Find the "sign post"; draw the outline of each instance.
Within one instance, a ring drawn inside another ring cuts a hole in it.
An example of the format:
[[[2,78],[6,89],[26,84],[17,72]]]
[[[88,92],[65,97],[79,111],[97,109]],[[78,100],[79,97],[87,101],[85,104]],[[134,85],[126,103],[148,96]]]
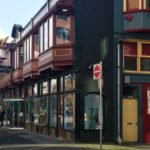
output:
[[[100,150],[102,150],[102,137],[103,123],[103,107],[102,92],[102,62],[101,60],[99,64],[95,64],[93,68],[93,76],[94,80],[98,80],[98,86],[100,91],[100,95],[99,108],[99,122],[100,136]]]

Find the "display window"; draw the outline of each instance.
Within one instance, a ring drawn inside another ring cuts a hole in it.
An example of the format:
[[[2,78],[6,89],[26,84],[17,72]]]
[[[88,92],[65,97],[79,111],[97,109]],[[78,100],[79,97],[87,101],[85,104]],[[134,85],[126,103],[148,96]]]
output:
[[[89,94],[85,96],[84,101],[84,129],[89,129],[91,130],[100,128],[99,127],[99,94]]]
[[[75,94],[73,93],[68,93],[64,95],[64,129],[68,129],[73,130],[71,129],[75,128]]]
[[[57,125],[57,95],[51,95],[50,98],[50,126],[52,127],[56,127]]]

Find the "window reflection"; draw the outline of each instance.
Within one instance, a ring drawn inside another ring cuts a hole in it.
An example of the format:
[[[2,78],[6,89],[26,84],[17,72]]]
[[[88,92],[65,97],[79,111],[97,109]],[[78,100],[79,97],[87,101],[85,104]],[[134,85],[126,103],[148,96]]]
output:
[[[85,104],[84,109],[85,110],[84,115],[84,128],[87,129],[98,129],[99,121],[98,117],[99,107],[98,109],[99,105],[99,95],[97,94],[90,94],[86,96],[85,97],[85,101],[84,99]]]
[[[56,18],[56,44],[67,44],[71,42],[71,17],[66,15],[57,15]]]
[[[56,127],[57,121],[57,117],[56,119],[57,115],[57,96],[56,95],[52,95],[51,97],[50,95],[50,126],[55,127]]]
[[[72,129],[76,126],[74,124],[75,114],[74,108],[75,106],[75,95],[72,93],[68,94],[66,94],[64,98],[64,128],[67,129]]]
[[[67,74],[69,75],[65,76],[65,90],[71,90],[75,89],[75,75],[73,74]]]
[[[52,79],[51,82],[51,92],[54,93],[52,92],[57,92],[57,79]]]

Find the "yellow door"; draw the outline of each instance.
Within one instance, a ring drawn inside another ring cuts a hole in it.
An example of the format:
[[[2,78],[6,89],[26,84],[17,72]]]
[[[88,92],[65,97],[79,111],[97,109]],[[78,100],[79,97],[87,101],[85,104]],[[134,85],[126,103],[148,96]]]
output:
[[[123,137],[122,137],[124,142],[137,142],[138,140],[138,115],[137,111],[138,113],[137,107],[138,109],[137,104],[137,99],[123,99]]]

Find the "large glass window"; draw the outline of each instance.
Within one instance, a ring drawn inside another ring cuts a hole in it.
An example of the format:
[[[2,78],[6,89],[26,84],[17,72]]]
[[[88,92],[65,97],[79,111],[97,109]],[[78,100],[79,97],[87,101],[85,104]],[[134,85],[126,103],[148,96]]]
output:
[[[67,90],[71,90],[75,89],[75,74],[69,74],[65,76],[65,92]]]
[[[75,97],[74,93],[69,93],[65,95],[64,98],[64,128],[67,129],[71,129],[75,128]]]
[[[50,85],[51,89],[51,93],[53,93],[57,92],[57,79],[51,79],[51,87]]]
[[[30,118],[31,110],[31,101],[30,100],[26,100],[25,103],[25,122],[28,123],[30,122]]]
[[[42,97],[41,99],[40,97],[40,124],[46,124],[47,120],[46,121],[47,113],[47,101],[46,97]]]
[[[71,16],[63,15],[56,15],[56,44],[66,44],[71,43]]]
[[[38,95],[38,84],[34,84],[33,89],[33,93],[34,97],[36,95]]]
[[[32,123],[33,121],[36,125],[37,124],[39,123],[39,98],[33,98],[32,101],[32,111],[31,115]]]
[[[43,82],[42,87],[42,94],[48,94],[48,81],[44,81],[46,82]]]
[[[97,94],[89,94],[85,96],[84,103],[85,103],[84,106],[84,128],[87,129],[98,129],[99,125],[99,114],[98,116],[99,112],[99,95]]]
[[[50,98],[50,126],[52,127],[56,127],[57,123],[57,95],[51,95]]]

